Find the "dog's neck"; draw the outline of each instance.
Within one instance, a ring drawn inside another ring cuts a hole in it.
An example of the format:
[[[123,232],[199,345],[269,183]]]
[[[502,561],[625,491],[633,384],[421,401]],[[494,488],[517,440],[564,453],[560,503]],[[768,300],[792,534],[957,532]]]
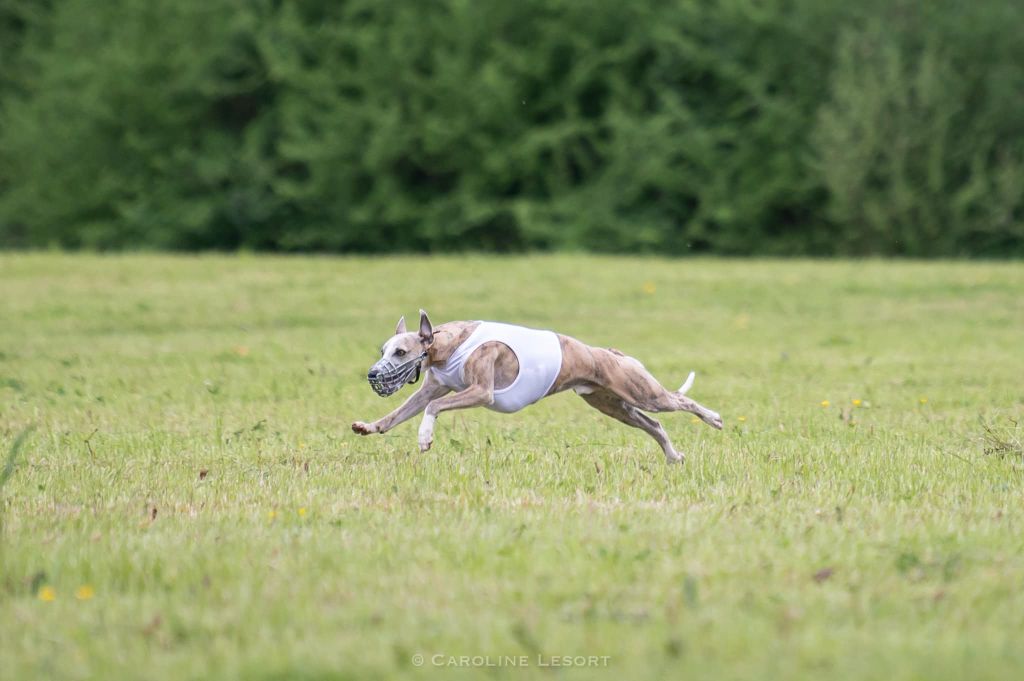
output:
[[[434,329],[433,341],[427,351],[428,355],[424,366],[438,365],[443,366],[456,348],[466,341],[480,323],[476,321],[455,321],[440,325]]]

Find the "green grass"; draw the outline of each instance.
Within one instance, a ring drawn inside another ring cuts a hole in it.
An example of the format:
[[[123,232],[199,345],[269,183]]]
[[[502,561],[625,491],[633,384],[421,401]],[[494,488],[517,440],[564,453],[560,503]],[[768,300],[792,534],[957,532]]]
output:
[[[1020,436],[1024,421],[1024,271],[1019,264],[658,260],[575,257],[401,259],[3,255],[0,263],[0,453],[29,425],[17,468],[0,493],[0,678],[266,679],[488,677],[772,679],[1007,679],[1024,669],[1024,501]],[[720,433],[677,413],[660,417],[688,463],[670,468],[648,436],[600,416],[574,395],[564,393],[510,417],[481,410],[441,414],[432,451],[417,453],[415,420],[383,436],[359,438],[348,430],[352,420],[378,418],[409,393],[382,401],[365,385],[365,371],[400,314],[412,315],[421,306],[436,320],[488,318],[550,328],[633,354],[670,387],[697,370],[692,397],[723,414],[727,428]],[[554,670],[537,666],[563,655],[600,656],[599,667]],[[493,664],[528,664],[470,670],[433,665],[452,656],[484,656]]]

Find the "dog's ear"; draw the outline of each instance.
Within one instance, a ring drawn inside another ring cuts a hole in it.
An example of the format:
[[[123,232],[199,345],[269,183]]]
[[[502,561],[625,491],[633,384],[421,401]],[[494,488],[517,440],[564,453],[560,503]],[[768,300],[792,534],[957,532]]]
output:
[[[395,335],[405,334],[407,331],[406,323],[403,315],[399,320],[396,327]]]
[[[420,312],[420,319],[419,336],[424,343],[429,346],[433,340],[433,327],[426,312],[421,309]]]

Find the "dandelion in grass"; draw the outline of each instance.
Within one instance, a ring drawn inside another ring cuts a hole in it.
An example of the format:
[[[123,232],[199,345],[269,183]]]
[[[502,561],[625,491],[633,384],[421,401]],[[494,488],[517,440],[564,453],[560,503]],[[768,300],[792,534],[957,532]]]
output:
[[[95,592],[93,587],[89,585],[81,585],[75,592],[75,598],[78,600],[90,600],[95,596]]]
[[[37,595],[39,599],[45,602],[50,602],[55,601],[57,596],[56,592],[54,588],[50,586],[42,586],[39,590]]]
[[[648,281],[643,284],[643,292],[648,295],[653,295],[656,291],[656,285],[652,282]]]
[[[740,417],[737,417],[739,422],[746,422],[747,418],[748,417],[742,416],[738,416]]]
[[[700,421],[699,417],[696,416],[692,416],[691,418],[691,422],[694,423],[699,423]]]
[[[298,515],[301,517],[305,517],[307,514],[307,509],[304,507],[300,507],[298,510]]]
[[[267,514],[267,519],[273,521],[277,516],[277,512],[274,510],[270,510]]]
[[[922,406],[928,403],[928,399],[926,396],[923,396],[919,397],[919,402]]]
[[[830,401],[826,399],[827,400],[824,400],[820,403],[822,408],[828,408],[830,405]]]
[[[862,400],[860,399],[856,399],[856,398],[852,400],[852,404],[854,407],[858,407],[862,405]]]

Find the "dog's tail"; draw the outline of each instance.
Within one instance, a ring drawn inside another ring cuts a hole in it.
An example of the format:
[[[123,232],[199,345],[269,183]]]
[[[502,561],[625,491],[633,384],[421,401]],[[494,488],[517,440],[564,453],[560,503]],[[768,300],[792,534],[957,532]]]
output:
[[[692,386],[694,382],[695,378],[695,372],[691,371],[688,377],[678,391],[677,391],[679,395],[685,395]]]

